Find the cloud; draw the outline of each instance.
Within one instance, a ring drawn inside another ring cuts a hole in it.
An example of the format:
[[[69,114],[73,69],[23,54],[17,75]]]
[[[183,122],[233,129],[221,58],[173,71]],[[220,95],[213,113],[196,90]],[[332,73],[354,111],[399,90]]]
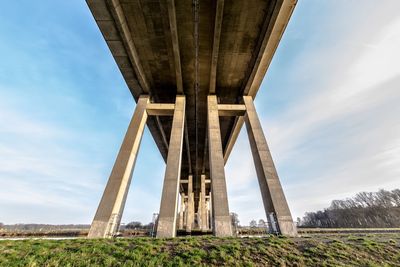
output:
[[[100,182],[105,178],[105,166],[95,161],[98,156],[93,156],[89,154],[94,149],[77,149],[75,145],[77,139],[84,142],[88,138],[95,140],[101,136],[94,137],[87,135],[79,128],[74,129],[53,120],[43,120],[40,115],[40,109],[31,109],[31,107],[23,106],[10,95],[0,98],[1,111],[0,116],[0,174],[0,221],[7,223],[24,222],[47,222],[58,223],[67,222],[72,223],[77,221],[88,222],[93,214],[87,210],[95,205],[91,191],[96,190],[101,191],[104,185]]]
[[[287,95],[294,94],[296,98],[288,98],[285,104],[287,109],[272,113],[262,106],[268,104],[261,91],[255,104],[259,110],[263,126],[294,217],[301,216],[307,211],[328,207],[331,200],[348,197],[357,192],[365,190],[373,191],[383,188],[391,189],[400,186],[400,116],[400,91],[397,87],[400,83],[400,51],[400,19],[398,15],[383,17],[383,13],[389,14],[387,4],[381,10],[377,10],[376,20],[371,29],[362,23],[362,15],[365,10],[361,10],[358,19],[354,19],[352,27],[346,29],[349,35],[337,31],[334,41],[323,41],[332,45],[317,47],[313,44],[298,53],[291,62],[290,68],[284,69],[294,87],[290,91],[281,93]],[[228,164],[227,174],[240,185],[230,199],[239,215],[245,222],[265,216],[260,202],[258,186],[250,184],[256,175],[250,169],[251,157],[243,152],[249,149],[240,143],[248,141],[241,136]],[[247,203],[251,199],[253,206]],[[268,81],[263,86],[268,87]]]
[[[287,112],[277,118],[264,118],[264,125],[271,125],[269,133],[272,150],[277,156],[278,165],[287,167],[292,164],[297,166],[296,170],[301,173],[292,172],[288,178],[292,184],[288,186],[288,196],[295,214],[300,217],[307,210],[326,207],[332,199],[350,195],[361,190],[377,190],[382,187],[387,188],[400,187],[399,172],[400,155],[398,138],[400,131],[400,106],[399,108],[400,92],[397,87],[400,83],[400,69],[397,65],[400,60],[400,19],[396,19],[374,35],[371,43],[364,40],[352,41],[359,44],[360,55],[348,62],[340,57],[340,50],[335,52],[342,64],[333,64],[341,68],[332,70],[336,77],[335,81],[322,81],[320,85],[324,90],[315,89],[315,94],[296,101]],[[324,55],[313,53],[321,61],[325,60]]]

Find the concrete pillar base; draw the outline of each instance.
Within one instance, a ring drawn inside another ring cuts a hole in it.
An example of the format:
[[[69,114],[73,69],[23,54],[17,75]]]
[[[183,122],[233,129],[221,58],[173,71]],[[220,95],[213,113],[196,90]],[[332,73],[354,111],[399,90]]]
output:
[[[298,236],[297,229],[295,225],[291,219],[287,220],[282,219],[278,219],[279,229],[281,234],[285,236],[294,237]]]
[[[230,216],[216,216],[214,219],[214,226],[215,232],[214,230],[214,235],[218,237],[227,237],[232,236],[232,229],[231,220]]]

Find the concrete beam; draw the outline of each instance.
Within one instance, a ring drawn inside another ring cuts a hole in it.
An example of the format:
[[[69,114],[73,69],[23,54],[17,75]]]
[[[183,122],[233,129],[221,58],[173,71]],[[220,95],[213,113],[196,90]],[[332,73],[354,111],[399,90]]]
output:
[[[87,237],[92,238],[112,237],[118,231],[129,188],[131,181],[132,175],[145,125],[147,118],[146,107],[149,101],[149,96],[140,96],[137,103],[133,116],[120,149],[116,160],[98,208]]]
[[[151,116],[173,116],[175,108],[175,104],[167,104],[153,103],[149,103],[147,106],[146,110],[148,115]]]
[[[86,0],[87,3],[102,33],[104,38],[107,43],[114,58],[126,82],[128,87],[137,102],[140,95],[144,93],[144,92],[140,85],[136,76],[134,75],[135,71],[130,59],[128,50],[124,46],[124,41],[120,32],[121,27],[117,27],[117,23],[114,19],[112,14],[107,0]]]
[[[156,124],[160,133],[162,140],[163,143],[166,149],[168,150],[169,146],[166,135],[164,130],[160,119],[159,116],[155,116],[156,122]]]
[[[215,19],[214,27],[213,44],[211,62],[210,73],[210,77],[209,90],[210,94],[215,94],[216,90],[216,76],[218,60],[219,49],[221,30],[223,17],[224,1],[225,0],[217,0],[216,6]]]
[[[222,148],[221,136],[219,120],[217,99],[215,95],[208,95],[208,134],[209,154],[209,158],[212,193],[213,215],[213,227],[214,235],[219,236],[231,236],[232,234],[228,202],[226,185],[224,167],[224,162]]]
[[[254,105],[252,97],[248,96],[243,96],[247,111],[245,118],[246,126],[250,143],[257,174],[267,219],[275,218],[278,225],[277,229],[281,234],[289,236],[296,236],[297,232],[281,185],[279,179],[277,172],[258,117]],[[275,222],[269,222],[275,226]]]
[[[243,95],[248,95],[254,98],[256,95],[278,45],[288,23],[297,2],[297,0],[278,0],[271,18],[266,18],[263,27],[264,31],[259,40],[258,48],[258,52],[253,60],[254,64],[250,64],[252,68],[243,89]],[[242,127],[244,123],[244,118],[238,117],[233,127],[224,152],[224,160],[226,164],[228,159]]]
[[[175,72],[176,78],[177,94],[183,94],[183,87],[182,76],[181,65],[180,54],[179,43],[177,26],[176,19],[175,4],[174,0],[167,0],[168,11],[169,19],[169,23],[171,31],[171,36],[174,56]]]
[[[238,104],[219,104],[218,107],[219,116],[242,116],[244,115],[246,111],[246,107],[244,105]]]
[[[175,109],[173,119],[167,159],[167,163],[164,180],[159,216],[157,231],[157,237],[175,237],[176,233],[176,223],[179,186],[179,182],[181,174],[182,152],[184,131],[185,111],[185,96],[176,96]]]
[[[166,148],[168,149],[169,146],[166,135],[165,133],[161,122],[159,116],[173,116],[175,107],[175,104],[167,104],[153,103],[149,103],[147,106],[146,110],[148,115],[151,116],[155,116],[157,126],[158,126],[161,136],[161,137]]]
[[[243,91],[243,95],[247,95],[255,97],[275,52],[297,2],[297,0],[278,0],[271,18],[266,18],[263,26],[264,34],[260,40],[258,53],[254,63],[253,67]]]
[[[224,163],[226,164],[229,158],[230,154],[237,139],[241,129],[244,123],[244,119],[241,115],[240,117],[237,117],[236,122],[234,125],[233,130],[232,130],[226,146],[224,152]]]
[[[108,2],[111,6],[112,14],[121,34],[124,41],[125,45],[128,54],[137,76],[142,89],[146,93],[150,93],[150,85],[147,79],[140,61],[138,53],[132,38],[131,33],[119,0],[109,0]]]

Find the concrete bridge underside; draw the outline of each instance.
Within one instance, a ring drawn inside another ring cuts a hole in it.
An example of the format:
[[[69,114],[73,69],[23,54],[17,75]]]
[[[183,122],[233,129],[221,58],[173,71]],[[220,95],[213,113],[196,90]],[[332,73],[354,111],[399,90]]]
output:
[[[118,230],[144,126],[148,126],[162,156],[167,164],[157,229],[157,237],[174,237],[178,228],[189,232],[196,228],[205,231],[211,231],[218,236],[228,236],[232,234],[225,180],[224,167],[241,128],[246,123],[264,206],[272,230],[285,235],[296,235],[296,230],[253,103],[255,97],[297,1],[295,0],[87,0],[88,5],[101,32],[137,104],[135,111],[91,227],[88,237],[109,237],[114,235]]]

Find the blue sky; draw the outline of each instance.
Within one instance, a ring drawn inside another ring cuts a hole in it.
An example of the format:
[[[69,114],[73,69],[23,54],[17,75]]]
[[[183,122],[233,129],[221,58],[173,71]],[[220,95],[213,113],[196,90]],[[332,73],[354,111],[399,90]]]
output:
[[[303,216],[304,212],[328,207],[330,200],[349,197],[359,191],[400,188],[400,32],[400,2],[395,0],[373,1],[340,0],[334,1],[303,0],[299,2],[256,99],[256,105],[294,218]],[[93,217],[135,105],[119,71],[84,1],[23,0],[3,2],[0,15],[0,223],[90,223]],[[124,222],[135,220],[150,222],[153,212],[158,212],[165,166],[147,129],[143,140],[123,218]],[[243,129],[226,167],[226,171],[230,210],[238,213],[242,224],[265,217],[246,133]]]

